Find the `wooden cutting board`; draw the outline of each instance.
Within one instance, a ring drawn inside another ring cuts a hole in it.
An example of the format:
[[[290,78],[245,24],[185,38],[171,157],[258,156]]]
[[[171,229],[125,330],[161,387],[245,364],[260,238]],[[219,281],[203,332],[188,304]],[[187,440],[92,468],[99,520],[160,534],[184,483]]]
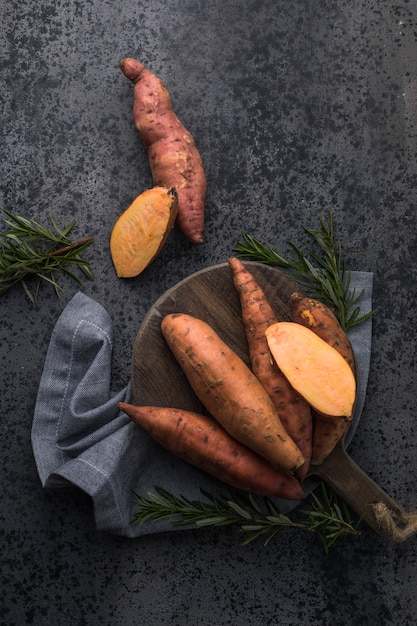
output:
[[[177,312],[187,313],[207,322],[230,347],[249,365],[249,356],[245,334],[241,318],[240,302],[234,287],[229,266],[225,263],[207,268],[193,274],[166,291],[152,306],[141,325],[134,343],[132,359],[132,389],[136,405],[149,405],[181,408],[205,413],[205,409],[195,395],[181,369],[164,340],[159,326],[165,314]],[[320,476],[378,533],[393,536],[391,531],[377,519],[374,506],[376,502],[384,505],[395,527],[404,517],[404,510],[370,478],[347,454],[342,441],[323,464],[312,468],[310,475]],[[264,290],[279,319],[291,320],[290,300],[292,293],[301,289],[295,283],[277,269],[254,262],[244,262]]]

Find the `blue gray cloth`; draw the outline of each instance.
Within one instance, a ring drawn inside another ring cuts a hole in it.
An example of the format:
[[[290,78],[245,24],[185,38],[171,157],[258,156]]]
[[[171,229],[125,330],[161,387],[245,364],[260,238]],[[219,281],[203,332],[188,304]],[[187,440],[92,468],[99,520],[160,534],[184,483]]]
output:
[[[198,487],[220,494],[227,494],[229,488],[178,459],[154,442],[118,409],[118,401],[133,402],[130,382],[122,389],[114,392],[112,385],[113,322],[107,311],[98,303],[79,291],[69,302],[58,319],[51,337],[37,396],[32,427],[32,445],[37,468],[42,485],[46,488],[60,488],[72,485],[84,490],[93,500],[96,529],[130,537],[176,529],[169,520],[139,524],[133,521],[136,504],[135,493],[143,495],[159,486],[177,495],[198,498]],[[371,319],[352,328],[349,334],[356,356],[359,373],[358,396],[353,423],[348,434],[347,444],[352,438],[364,405],[370,360],[372,327]],[[372,309],[372,274],[365,272],[352,272],[352,288],[364,292],[360,302],[361,314]],[[295,504],[280,500],[276,501],[284,512],[289,512]],[[305,487],[306,493],[316,485],[308,480]]]

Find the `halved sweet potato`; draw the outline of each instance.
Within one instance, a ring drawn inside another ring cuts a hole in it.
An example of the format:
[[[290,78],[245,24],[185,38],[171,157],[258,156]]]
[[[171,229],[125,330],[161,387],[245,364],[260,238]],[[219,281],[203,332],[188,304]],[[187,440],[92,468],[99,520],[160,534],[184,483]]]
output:
[[[177,194],[174,188],[169,189],[162,187],[154,187],[141,193],[118,219],[113,228],[110,239],[110,249],[117,276],[126,278],[138,276],[155,258],[161,250],[174,224],[178,209]]]
[[[356,381],[351,368],[337,350],[315,334],[312,330],[294,322],[279,322],[270,326],[266,331],[267,342],[273,358],[290,383],[318,413],[331,417],[342,417],[347,420],[351,420],[356,393]]]

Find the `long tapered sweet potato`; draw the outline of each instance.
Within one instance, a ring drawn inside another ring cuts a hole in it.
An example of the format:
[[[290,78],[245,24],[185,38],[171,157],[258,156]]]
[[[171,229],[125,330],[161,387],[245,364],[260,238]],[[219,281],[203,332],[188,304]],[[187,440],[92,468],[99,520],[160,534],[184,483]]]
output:
[[[256,452],[274,466],[286,471],[293,472],[304,463],[304,456],[285,430],[267,392],[253,373],[243,361],[216,333],[208,324],[187,314],[173,313],[164,317],[161,326],[162,333],[197,396],[210,414],[217,420],[230,435]]]
[[[354,373],[356,372],[353,348],[344,330],[331,309],[319,300],[304,296],[299,293],[295,293],[291,296],[293,320],[307,327],[332,346],[340,353],[349,365]],[[310,462],[314,465],[321,464],[327,457],[342,438],[351,423],[341,417],[329,419],[313,411],[314,429],[313,435],[312,458]]]
[[[145,406],[135,406],[121,402],[118,407],[123,411],[140,427],[162,446],[181,459],[233,487],[257,495],[269,497],[279,497],[291,500],[300,500],[303,496],[303,490],[297,479],[290,474],[274,469],[270,464],[257,454],[231,437],[213,418],[193,412],[172,408]]]
[[[351,420],[356,394],[356,380],[351,368],[338,351],[318,336],[311,330],[294,322],[278,322],[267,329],[266,336],[271,353],[278,366],[292,385],[319,414],[332,417],[342,417],[346,420]]]
[[[125,278],[137,276],[153,261],[162,249],[173,226],[177,213],[177,195],[174,188],[169,189],[161,187],[155,187],[140,194],[118,219],[113,227],[110,238],[110,251],[117,275]]]
[[[275,362],[271,358],[265,334],[266,329],[278,320],[261,287],[246,267],[238,258],[232,257],[228,262],[232,271],[233,281],[240,299],[242,314],[242,319],[247,339],[252,370],[270,396],[285,429],[303,454],[305,462],[295,473],[301,481],[308,473],[312,451],[312,419],[310,406],[305,400],[290,384]]]
[[[193,243],[203,243],[204,213],[207,183],[203,161],[191,134],[183,125],[173,111],[171,97],[162,81],[135,59],[125,58],[119,63],[123,74],[134,84],[133,121],[147,150],[154,186],[175,187],[178,195],[178,212],[177,223],[184,235]]]

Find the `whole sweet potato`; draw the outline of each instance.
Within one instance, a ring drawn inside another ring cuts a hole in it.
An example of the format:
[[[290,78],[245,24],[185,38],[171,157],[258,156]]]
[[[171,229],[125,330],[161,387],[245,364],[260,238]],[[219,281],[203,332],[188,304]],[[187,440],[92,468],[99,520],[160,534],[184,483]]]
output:
[[[121,402],[118,407],[127,414],[139,427],[143,429],[157,442],[179,458],[235,488],[261,496],[285,498],[291,500],[300,500],[303,496],[303,491],[297,479],[288,473],[274,469],[270,464],[257,454],[231,437],[213,418],[193,412],[172,408],[145,406],[135,406]]]
[[[204,212],[206,193],[206,177],[202,159],[191,134],[183,125],[173,111],[170,94],[160,79],[148,70],[137,59],[125,58],[119,63],[123,73],[134,85],[133,117],[135,126],[147,150],[154,186],[175,187],[178,197],[178,212],[177,223],[184,235],[193,243],[203,243]]]
[[[299,479],[303,479],[308,473],[312,451],[312,419],[310,407],[303,397],[293,388],[271,357],[265,334],[266,329],[278,320],[261,287],[246,267],[238,258],[233,257],[228,260],[232,271],[233,281],[241,302],[242,319],[247,339],[252,370],[268,393],[277,411],[284,428],[297,445],[305,458],[304,464],[297,470],[296,474]]]
[[[304,457],[283,426],[268,394],[254,374],[237,354],[233,352],[208,324],[192,316],[180,313],[166,315],[162,321],[161,329],[167,343],[187,377],[195,393],[207,410],[223,427],[230,435],[259,454],[276,468],[293,472],[304,463]]]

